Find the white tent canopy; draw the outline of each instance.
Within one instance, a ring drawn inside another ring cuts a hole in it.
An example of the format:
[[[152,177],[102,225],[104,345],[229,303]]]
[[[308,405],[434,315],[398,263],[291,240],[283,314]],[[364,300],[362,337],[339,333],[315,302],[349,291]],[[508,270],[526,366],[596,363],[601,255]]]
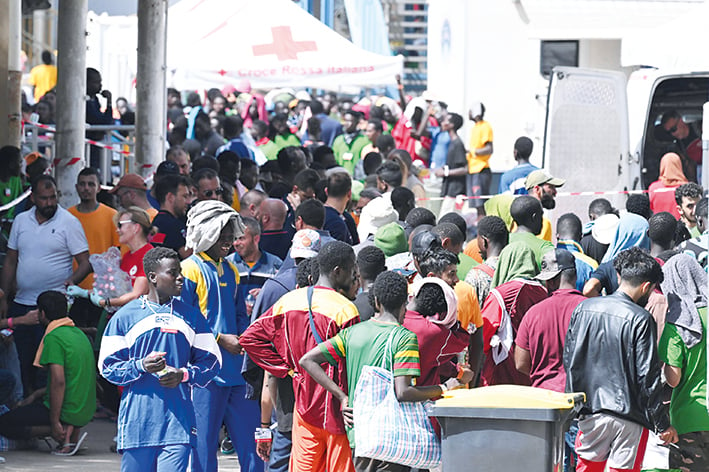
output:
[[[326,26],[290,0],[184,0],[169,9],[167,51],[168,82],[179,89],[198,89],[236,85],[243,79],[248,79],[253,87],[267,89],[278,87],[311,87],[336,89],[341,85],[370,86],[395,84],[395,76],[402,73],[403,58],[376,54],[362,50]]]

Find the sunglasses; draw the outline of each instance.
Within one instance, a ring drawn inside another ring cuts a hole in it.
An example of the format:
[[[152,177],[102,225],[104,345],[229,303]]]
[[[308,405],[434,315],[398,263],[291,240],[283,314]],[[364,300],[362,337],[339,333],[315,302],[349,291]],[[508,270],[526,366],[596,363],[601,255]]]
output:
[[[223,192],[223,188],[220,187],[214,190],[208,190],[204,191],[204,195],[208,198],[212,197],[214,195],[221,195]]]
[[[135,223],[131,220],[125,220],[123,221],[119,221],[117,226],[120,228],[122,228],[123,225],[133,223]]]
[[[677,123],[676,125],[667,130],[666,131],[670,134],[674,134],[677,130],[678,128]]]

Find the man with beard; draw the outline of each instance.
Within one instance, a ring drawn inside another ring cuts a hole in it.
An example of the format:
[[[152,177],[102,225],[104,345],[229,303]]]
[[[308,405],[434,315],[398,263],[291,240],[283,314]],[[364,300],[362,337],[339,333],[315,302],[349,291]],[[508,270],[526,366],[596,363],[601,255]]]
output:
[[[664,443],[677,442],[677,431],[671,426],[667,405],[663,403],[663,385],[657,347],[657,327],[652,315],[644,309],[650,296],[663,280],[663,272],[658,262],[648,253],[636,246],[620,253],[613,263],[620,280],[619,289],[610,296],[592,298],[581,302],[573,311],[564,344],[564,367],[567,374],[566,392],[586,392],[587,401],[581,409],[576,447],[579,458],[577,471],[602,471],[607,463],[611,470],[640,471],[650,430],[655,431]]]
[[[564,185],[566,180],[551,176],[546,170],[535,170],[528,175],[525,181],[525,187],[527,190],[528,194],[540,201],[543,208],[548,210],[555,209],[555,198],[557,193],[556,189]],[[537,234],[539,237],[548,241],[552,241],[552,231],[551,222],[544,216],[541,232]]]
[[[55,178],[42,174],[33,181],[31,198],[35,208],[17,215],[12,226],[0,282],[0,318],[20,316],[36,308],[38,295],[47,290],[56,290],[64,293],[66,285],[76,285],[91,272],[87,240],[80,221],[59,205]],[[44,331],[43,326],[16,326],[14,336],[19,356],[23,385],[27,393],[39,387],[35,378],[37,369],[31,365]],[[8,306],[8,297],[15,283],[17,288],[13,302]],[[72,271],[72,260],[77,262],[76,269]]]
[[[360,286],[360,280],[354,252],[351,246],[341,241],[331,241],[317,253],[320,275],[315,287],[306,287],[287,293],[247,329],[239,340],[241,344],[255,363],[277,378],[292,377],[295,396],[295,409],[293,417],[290,470],[295,472],[321,470],[342,471],[354,471],[352,457],[339,401],[312,378],[301,371],[298,362],[305,354],[326,339],[332,338],[343,329],[358,322],[359,315],[353,302]],[[345,387],[347,381],[343,366],[327,366],[327,375],[341,387]]]
[[[193,255],[183,261],[181,266],[184,279],[181,296],[183,302],[200,310],[205,317],[220,349],[222,362],[220,372],[209,385],[193,387],[192,396],[194,404],[198,436],[192,459],[192,467],[195,472],[217,472],[216,448],[221,424],[225,423],[236,450],[241,469],[246,472],[263,471],[263,463],[257,456],[252,434],[259,424],[259,406],[257,401],[245,399],[245,382],[241,374],[243,358],[238,336],[247,328],[249,321],[245,304],[245,292],[240,289],[240,277],[236,266],[226,258],[236,238],[244,234],[244,226],[238,213],[225,203],[213,200],[206,200],[198,203],[189,211],[187,225],[187,247],[193,250]]]

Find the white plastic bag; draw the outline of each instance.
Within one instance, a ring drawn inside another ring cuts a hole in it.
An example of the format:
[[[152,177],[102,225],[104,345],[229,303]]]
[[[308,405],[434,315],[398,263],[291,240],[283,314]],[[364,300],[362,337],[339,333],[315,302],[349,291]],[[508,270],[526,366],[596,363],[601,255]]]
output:
[[[125,272],[120,269],[121,254],[119,249],[115,247],[111,247],[105,253],[90,255],[90,262],[94,271],[94,282],[93,287],[95,292],[103,298],[114,298],[125,294],[132,291],[132,286],[130,276]],[[109,306],[104,309],[109,312],[114,312],[119,308],[115,307]]]

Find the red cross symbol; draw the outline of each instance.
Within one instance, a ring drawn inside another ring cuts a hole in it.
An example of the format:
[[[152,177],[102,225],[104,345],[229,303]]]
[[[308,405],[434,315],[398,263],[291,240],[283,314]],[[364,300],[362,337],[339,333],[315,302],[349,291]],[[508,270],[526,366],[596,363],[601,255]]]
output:
[[[226,71],[222,69],[216,72],[221,76],[225,76],[227,73],[227,71]]]
[[[294,41],[290,26],[271,27],[272,33],[273,43],[257,45],[252,46],[254,56],[261,56],[275,54],[279,61],[294,59],[298,59],[298,52],[317,51],[317,44],[313,41]]]

